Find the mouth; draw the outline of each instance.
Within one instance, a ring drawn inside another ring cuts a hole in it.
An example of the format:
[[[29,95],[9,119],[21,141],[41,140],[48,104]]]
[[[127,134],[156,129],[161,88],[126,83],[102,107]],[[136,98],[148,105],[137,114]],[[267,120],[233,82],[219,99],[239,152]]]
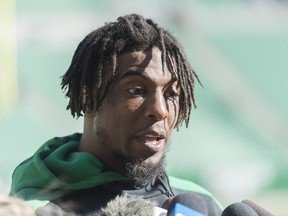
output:
[[[140,135],[136,137],[136,139],[144,148],[144,149],[152,152],[156,152],[160,151],[163,147],[165,142],[165,135],[161,134],[162,133],[153,132],[149,132]]]

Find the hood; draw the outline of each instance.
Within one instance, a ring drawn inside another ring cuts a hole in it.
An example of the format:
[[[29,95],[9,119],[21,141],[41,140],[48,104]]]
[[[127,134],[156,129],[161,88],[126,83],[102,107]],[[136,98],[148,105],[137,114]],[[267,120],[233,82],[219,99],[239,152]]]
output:
[[[90,153],[77,151],[81,135],[79,132],[65,137],[57,137],[49,140],[40,147],[33,156],[27,159],[17,166],[13,173],[10,195],[16,196],[26,200],[31,200],[35,199],[40,200],[52,200],[75,191],[76,190],[94,187],[109,182],[128,179],[113,171],[103,171],[104,168],[102,163],[94,156]]]

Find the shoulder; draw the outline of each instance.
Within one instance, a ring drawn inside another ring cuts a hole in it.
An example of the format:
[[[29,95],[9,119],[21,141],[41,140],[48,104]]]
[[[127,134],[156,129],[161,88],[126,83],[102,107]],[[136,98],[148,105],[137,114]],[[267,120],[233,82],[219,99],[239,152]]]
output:
[[[215,204],[216,207],[220,209],[223,209],[222,205],[220,203],[215,197],[213,194],[203,187],[196,183],[189,180],[183,179],[173,176],[169,176],[169,181],[172,188],[180,193],[185,192],[189,192],[194,193],[201,197],[206,201],[204,202],[208,202],[212,204]]]
[[[191,192],[195,192],[203,194],[210,196],[212,196],[212,194],[207,190],[201,186],[197,184],[196,183],[189,180],[183,179],[174,176],[170,176],[169,174],[169,178],[170,184],[171,186],[177,189],[191,191]]]

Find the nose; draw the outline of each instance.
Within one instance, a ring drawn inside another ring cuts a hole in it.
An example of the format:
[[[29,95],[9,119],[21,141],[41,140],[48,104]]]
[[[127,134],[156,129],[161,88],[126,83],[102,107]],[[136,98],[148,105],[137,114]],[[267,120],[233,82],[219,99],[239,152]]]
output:
[[[147,102],[146,107],[145,113],[146,117],[150,118],[156,121],[159,121],[166,118],[168,114],[168,112],[166,100],[163,94],[159,92],[160,93],[155,93],[155,95],[151,96]]]

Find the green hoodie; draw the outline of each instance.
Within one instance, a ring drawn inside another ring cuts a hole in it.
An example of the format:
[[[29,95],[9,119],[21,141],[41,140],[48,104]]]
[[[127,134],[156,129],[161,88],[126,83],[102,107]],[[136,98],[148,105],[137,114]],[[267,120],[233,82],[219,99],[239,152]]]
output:
[[[76,133],[65,137],[57,137],[49,140],[40,147],[33,156],[27,159],[17,166],[13,174],[10,195],[19,197],[25,200],[46,200],[50,201],[61,197],[67,194],[72,193],[78,190],[95,187],[103,184],[116,181],[126,180],[128,179],[113,171],[104,171],[104,165],[94,156],[86,152],[79,152],[78,149],[81,133]],[[199,193],[210,196],[218,205],[220,208],[221,206],[213,196],[206,190],[200,186],[192,182],[181,179],[175,177],[169,176],[171,186],[177,189],[186,190]]]
[[[25,200],[31,200],[35,199],[40,200],[53,200],[76,190],[94,187],[109,182],[128,179],[113,171],[109,171],[103,172],[103,164],[95,157],[89,153],[77,151],[81,134],[77,133],[61,138],[57,137],[49,140],[40,147],[33,156],[27,159],[17,166],[13,174],[10,195],[16,196],[24,199]]]

